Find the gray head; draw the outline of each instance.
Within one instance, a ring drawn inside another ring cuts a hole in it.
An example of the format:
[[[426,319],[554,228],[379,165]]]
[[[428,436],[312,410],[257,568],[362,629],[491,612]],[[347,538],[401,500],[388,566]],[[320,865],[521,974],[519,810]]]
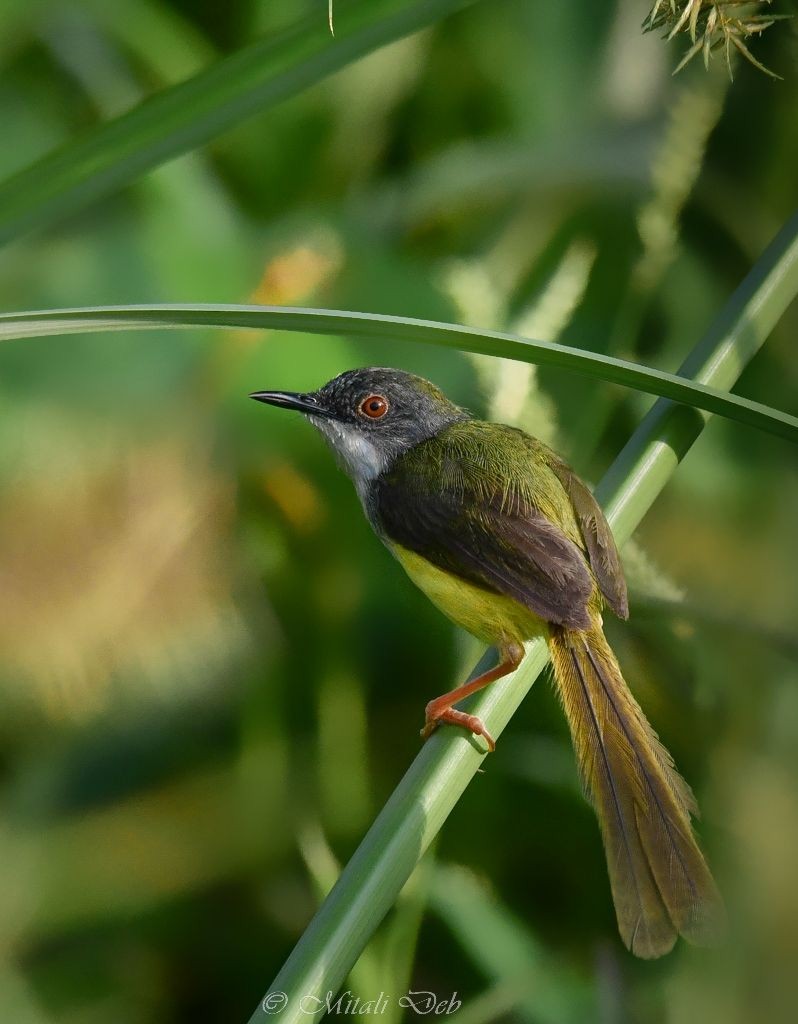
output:
[[[256,392],[249,397],[266,403],[301,411],[324,436],[362,494],[369,481],[389,467],[398,456],[417,444],[435,435],[448,425],[469,417],[466,412],[449,401],[435,385],[420,377],[391,368],[363,368],[345,372],[312,393]]]

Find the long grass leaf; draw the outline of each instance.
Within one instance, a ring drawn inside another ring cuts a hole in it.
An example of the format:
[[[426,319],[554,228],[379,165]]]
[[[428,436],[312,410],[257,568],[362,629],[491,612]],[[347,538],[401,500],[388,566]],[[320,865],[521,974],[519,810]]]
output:
[[[705,381],[650,368],[618,358],[553,343],[524,338],[514,334],[399,316],[294,307],[231,305],[156,305],[93,307],[0,314],[0,340],[107,331],[205,326],[274,329],[312,333],[325,333],[436,344],[477,353],[555,366],[666,398],[758,428],[798,443],[798,418],[750,400],[721,391]],[[794,295],[798,290],[798,216],[795,217],[796,237],[780,268],[779,281],[768,282],[768,287]],[[739,327],[738,345],[760,345],[764,340],[761,323],[755,315],[755,304]]]
[[[0,185],[0,244],[34,227],[44,227],[132,181],[145,172],[208,141],[243,120],[299,92],[371,51],[423,28],[456,9],[470,5],[477,0],[420,0],[406,5],[396,0],[356,0],[336,7],[336,36],[331,38],[325,16],[316,10],[296,25],[246,47],[175,86],[163,90],[130,110],[27,167]]]

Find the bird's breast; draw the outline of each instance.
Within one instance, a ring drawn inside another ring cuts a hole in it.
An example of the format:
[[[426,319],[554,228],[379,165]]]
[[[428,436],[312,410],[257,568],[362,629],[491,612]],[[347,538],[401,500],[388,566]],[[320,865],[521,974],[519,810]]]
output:
[[[485,643],[496,645],[508,642],[522,643],[547,632],[545,623],[527,608],[511,598],[477,586],[437,566],[422,556],[382,536],[383,540],[403,567],[411,579],[450,620]]]

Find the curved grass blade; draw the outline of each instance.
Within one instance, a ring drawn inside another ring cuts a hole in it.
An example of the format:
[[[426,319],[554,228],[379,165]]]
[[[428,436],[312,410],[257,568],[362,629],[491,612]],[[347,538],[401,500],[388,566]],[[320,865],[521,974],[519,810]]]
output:
[[[555,366],[659,396],[753,426],[798,443],[798,418],[686,377],[654,369],[614,357],[548,342],[527,339],[510,333],[475,329],[460,325],[388,315],[307,308],[241,305],[155,305],[151,306],[110,306],[0,314],[0,340],[29,337],[122,330],[207,326],[281,330],[308,333],[335,334],[436,344],[466,351]],[[798,246],[796,242],[790,267],[793,295],[798,289]],[[750,318],[743,329],[757,334],[757,322]]]
[[[128,183],[149,170],[208,141],[243,120],[299,92],[371,51],[423,28],[454,10],[470,5],[477,0],[418,0],[408,5],[396,0],[353,0],[336,6],[336,36],[331,40],[327,21],[314,12],[294,26],[246,47],[175,86],[163,90],[127,112],[39,160],[0,184],[0,244],[30,229],[46,226]]]

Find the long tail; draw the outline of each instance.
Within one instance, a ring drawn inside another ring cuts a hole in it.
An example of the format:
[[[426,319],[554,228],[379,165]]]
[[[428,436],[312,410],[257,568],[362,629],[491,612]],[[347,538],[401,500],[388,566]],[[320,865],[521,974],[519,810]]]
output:
[[[678,934],[699,945],[710,944],[716,938],[724,915],[720,897],[692,830],[690,815],[698,813],[694,797],[630,692],[597,620],[586,632],[550,626],[550,647],[558,689],[568,719],[585,792],[596,810],[600,824],[620,934],[631,952],[646,959],[661,956],[672,948]]]

